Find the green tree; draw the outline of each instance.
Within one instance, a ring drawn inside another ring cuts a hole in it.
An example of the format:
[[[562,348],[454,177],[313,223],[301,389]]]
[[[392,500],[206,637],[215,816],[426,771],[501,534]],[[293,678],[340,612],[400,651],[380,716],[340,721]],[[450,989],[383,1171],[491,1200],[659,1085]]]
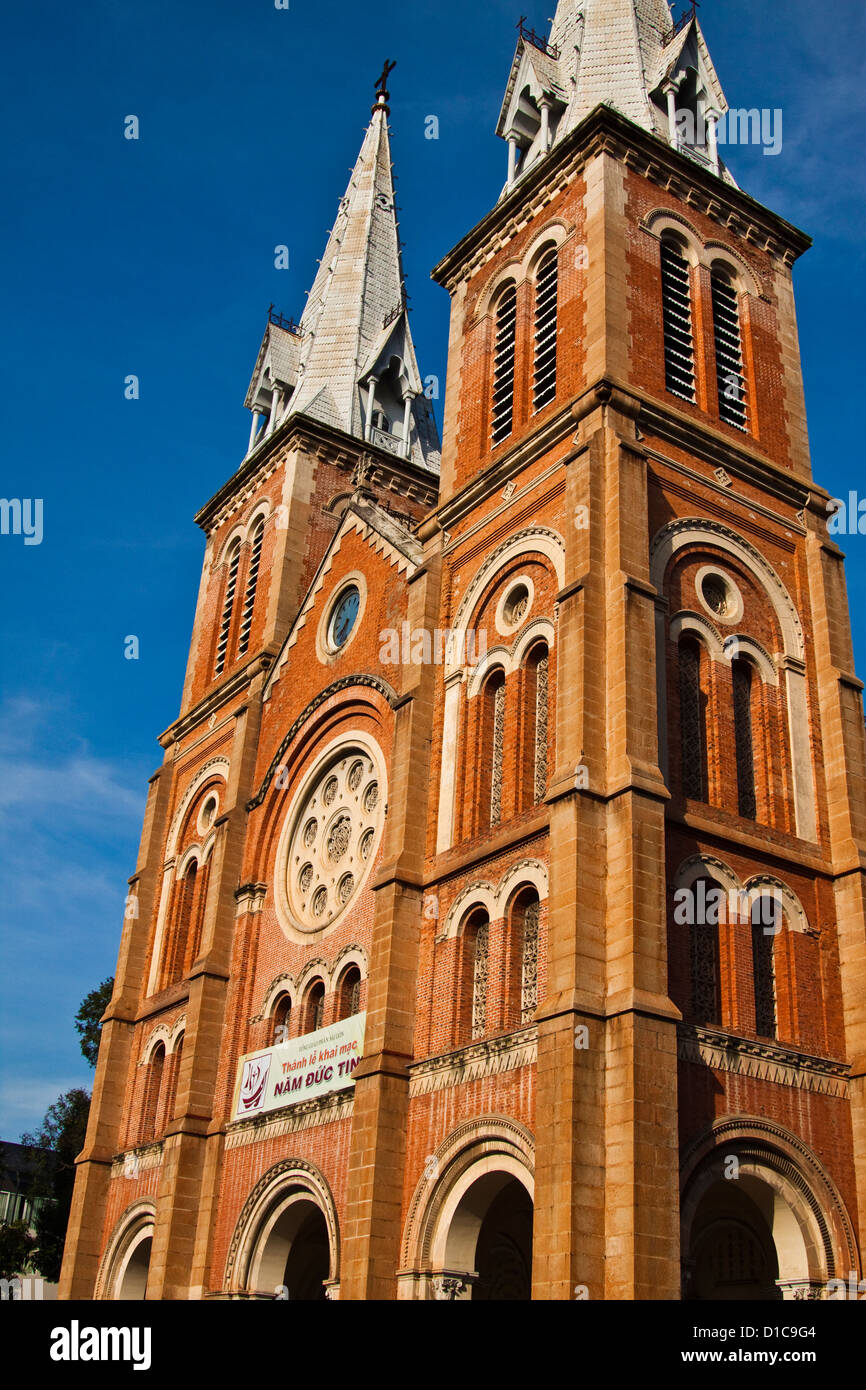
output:
[[[27,1195],[33,1199],[36,1210],[33,1220],[36,1236],[36,1250],[33,1258],[41,1276],[52,1282],[59,1278],[65,1237],[75,1178],[75,1158],[84,1145],[91,1096],[82,1088],[72,1088],[50,1106],[36,1134],[23,1134],[20,1141],[28,1147],[32,1176]]]
[[[96,1067],[101,1030],[100,1020],[110,1001],[113,992],[114,978],[108,977],[85,997],[80,1006],[75,1019],[76,1028],[80,1036],[81,1051],[91,1067]]]
[[[24,1221],[0,1224],[0,1279],[9,1280],[27,1272],[36,1244],[36,1239]]]

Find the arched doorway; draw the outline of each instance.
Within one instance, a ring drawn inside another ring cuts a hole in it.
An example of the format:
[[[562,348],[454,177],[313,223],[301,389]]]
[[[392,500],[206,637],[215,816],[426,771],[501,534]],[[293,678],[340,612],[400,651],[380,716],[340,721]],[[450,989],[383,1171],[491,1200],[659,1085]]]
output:
[[[434,1276],[434,1291],[437,1297],[467,1299],[475,1301],[529,1301],[531,1294],[533,1208],[531,1195],[522,1181],[507,1170],[494,1170],[458,1184],[444,1212],[442,1239],[437,1242],[441,1251],[437,1262],[441,1272]]]
[[[145,1232],[138,1241],[131,1246],[117,1279],[115,1298],[119,1300],[145,1300],[152,1246],[152,1232]]]
[[[299,1189],[282,1200],[264,1225],[252,1260],[250,1284],[252,1290],[294,1301],[323,1301],[326,1297],[325,1287],[329,1277],[331,1257],[327,1224],[322,1210],[305,1189]]]
[[[838,1270],[859,1265],[853,1230],[839,1192],[815,1155],[797,1136],[769,1121],[746,1117],[719,1120],[684,1154],[681,1208],[682,1299],[775,1301],[821,1297]]]
[[[690,1300],[734,1300],[781,1301],[782,1293],[779,1287],[779,1258],[774,1235],[776,1204],[782,1201],[768,1186],[753,1178],[745,1178],[740,1181],[717,1182],[704,1194],[695,1217],[689,1263],[690,1280],[683,1296]],[[803,1248],[801,1265],[809,1276]]]

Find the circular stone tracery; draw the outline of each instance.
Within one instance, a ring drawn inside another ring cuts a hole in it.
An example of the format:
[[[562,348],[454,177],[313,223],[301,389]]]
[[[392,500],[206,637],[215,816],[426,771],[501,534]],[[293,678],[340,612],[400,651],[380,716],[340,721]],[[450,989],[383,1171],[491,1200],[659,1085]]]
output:
[[[287,901],[295,922],[302,930],[319,930],[331,924],[355,898],[373,862],[384,816],[377,770],[370,756],[360,749],[351,748],[325,765],[295,811],[284,870]]]

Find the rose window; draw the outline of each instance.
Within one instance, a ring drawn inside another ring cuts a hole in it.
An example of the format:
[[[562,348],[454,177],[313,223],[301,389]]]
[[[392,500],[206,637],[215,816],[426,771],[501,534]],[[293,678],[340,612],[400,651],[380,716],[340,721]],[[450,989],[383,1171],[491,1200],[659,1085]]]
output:
[[[325,765],[295,810],[288,846],[288,861],[285,865],[285,891],[292,918],[301,929],[319,930],[330,925],[352,903],[374,862],[384,816],[379,774],[371,758],[361,749],[352,749]]]

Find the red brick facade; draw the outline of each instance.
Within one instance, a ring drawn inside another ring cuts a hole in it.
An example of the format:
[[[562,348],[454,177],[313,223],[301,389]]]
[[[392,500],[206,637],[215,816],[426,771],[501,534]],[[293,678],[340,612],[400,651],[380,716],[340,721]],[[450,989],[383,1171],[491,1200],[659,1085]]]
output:
[[[863,715],[852,659],[840,555],[825,532],[825,494],[810,481],[790,268],[807,243],[799,233],[611,112],[596,111],[437,268],[453,305],[441,488],[375,446],[298,418],[277,430],[199,516],[208,542],[181,717],[162,738],[166,761],[152,782],[113,1002],[106,1016],[90,1130],[79,1176],[61,1291],[67,1296],[118,1297],[149,1249],[148,1298],[310,1296],[297,1251],[318,1244],[317,1289],[342,1298],[523,1297],[542,1299],[720,1296],[821,1296],[830,1278],[860,1269],[859,1233],[866,1209]],[[286,824],[306,777],[329,747],[378,749],[388,799],[371,874],[333,926],[311,931],[287,921],[278,886],[298,865],[285,862]],[[346,1016],[346,971],[358,969],[367,1040],[352,1089],[237,1122],[232,1105],[240,1057]],[[772,944],[773,1035],[750,921],[721,922],[714,936],[717,1018],[700,1011],[692,929],[676,922],[676,892],[700,879],[784,893],[784,924]],[[666,390],[659,242],[675,223],[692,251],[696,403]],[[741,268],[740,308],[750,418],[745,432],[719,419],[710,271],[716,257]],[[532,413],[533,337],[538,257],[559,248],[556,399]],[[495,303],[507,284],[516,286],[513,430],[491,446]],[[689,797],[684,755],[682,641],[696,643],[705,784]],[[472,660],[385,660],[385,635],[402,629],[471,633]],[[736,717],[730,636],[748,667],[754,815],[742,815],[744,738]],[[346,646],[330,652],[322,636],[348,576],[359,576],[361,614]],[[265,524],[248,648],[237,658],[256,520]],[[216,672],[232,542],[241,544],[224,670]],[[700,597],[708,567],[727,583],[727,620]],[[359,492],[352,472],[365,452],[372,465]],[[733,1154],[739,1183],[722,1172]]]

